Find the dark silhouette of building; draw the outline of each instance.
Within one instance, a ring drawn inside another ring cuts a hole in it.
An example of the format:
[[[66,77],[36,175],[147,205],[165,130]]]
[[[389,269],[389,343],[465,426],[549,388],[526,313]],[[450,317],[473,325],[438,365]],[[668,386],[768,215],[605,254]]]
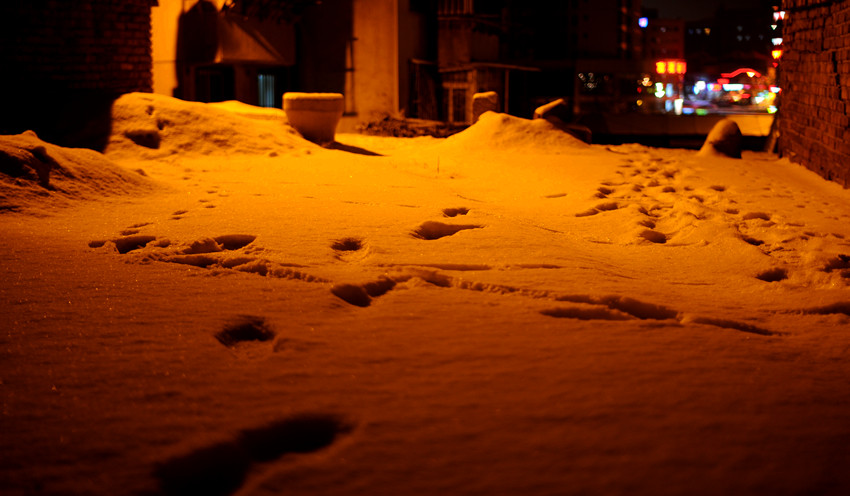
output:
[[[772,2],[766,1],[761,7],[752,8],[720,7],[713,18],[687,22],[685,34],[685,49],[690,71],[695,74],[713,75],[716,79],[722,73],[745,67],[754,69],[763,74],[767,74],[772,67],[771,49],[774,31],[771,27]]]
[[[44,139],[60,144],[101,148],[105,145],[109,130],[111,103],[121,94],[133,91],[151,91],[151,7],[157,0],[86,0],[72,1],[31,0],[0,2],[0,55],[2,108],[0,112],[0,133],[9,134],[31,129]]]

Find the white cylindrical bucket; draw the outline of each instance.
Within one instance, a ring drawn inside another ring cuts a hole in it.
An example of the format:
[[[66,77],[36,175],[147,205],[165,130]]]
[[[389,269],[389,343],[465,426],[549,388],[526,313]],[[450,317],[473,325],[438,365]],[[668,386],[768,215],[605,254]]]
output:
[[[344,110],[344,98],[342,94],[336,93],[312,93],[288,92],[283,95],[283,108],[292,127],[306,139],[319,144],[333,143],[336,129]]]

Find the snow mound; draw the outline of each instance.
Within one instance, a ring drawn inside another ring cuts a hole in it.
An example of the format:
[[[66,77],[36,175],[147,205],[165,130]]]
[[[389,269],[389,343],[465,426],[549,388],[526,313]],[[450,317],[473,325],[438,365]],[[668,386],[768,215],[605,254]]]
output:
[[[154,188],[152,183],[140,174],[126,170],[97,152],[87,149],[76,149],[60,147],[43,141],[31,130],[22,134],[11,136],[0,136],[0,211],[9,210],[13,211],[36,210],[49,204],[59,204],[78,199],[92,199],[104,196],[136,193]]]
[[[588,145],[569,134],[560,130],[554,125],[544,119],[529,120],[501,113],[485,112],[476,123],[465,130],[446,139],[444,146],[466,149],[534,149],[536,153],[558,153],[588,148]]]
[[[131,93],[122,96],[114,103],[112,113],[113,127],[106,153],[115,157],[153,159],[177,154],[186,155],[279,154],[307,148],[316,148],[313,144],[303,139],[289,124],[283,110],[259,108],[237,102],[227,102],[210,104],[184,101],[166,96],[146,93]]]

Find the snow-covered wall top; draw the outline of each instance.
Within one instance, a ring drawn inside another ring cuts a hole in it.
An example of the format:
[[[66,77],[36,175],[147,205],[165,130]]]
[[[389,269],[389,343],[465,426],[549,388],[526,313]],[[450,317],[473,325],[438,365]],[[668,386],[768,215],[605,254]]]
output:
[[[783,44],[786,49],[779,66],[782,89],[779,148],[782,154],[829,179],[850,188],[850,97],[850,0],[783,0],[783,7],[787,13],[783,28]]]

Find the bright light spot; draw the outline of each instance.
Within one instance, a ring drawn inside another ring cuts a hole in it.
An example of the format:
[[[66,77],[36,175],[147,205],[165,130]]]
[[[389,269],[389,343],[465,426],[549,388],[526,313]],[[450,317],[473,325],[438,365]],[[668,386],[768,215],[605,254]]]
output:
[[[777,112],[777,110],[778,110],[776,106],[769,106],[767,109],[768,113],[773,114]]]
[[[776,49],[771,52],[773,59],[777,60],[782,57],[783,50],[779,49]]]
[[[770,89],[771,92],[777,94],[781,92],[781,88],[777,86],[771,86]]]
[[[755,76],[755,72],[749,71],[745,74],[747,74],[747,76],[751,78]]]
[[[783,42],[783,38],[779,37],[777,38],[772,38],[771,40],[774,46],[777,46],[782,44]]]
[[[677,115],[681,115],[683,111],[683,104],[684,102],[682,98],[679,98],[674,100],[674,108],[675,112]]]
[[[640,28],[647,28],[648,26],[648,18],[646,17],[642,17],[638,19],[638,24]]]
[[[644,101],[640,99],[636,101],[636,105],[638,106],[642,106],[644,102],[642,102]]]
[[[656,72],[659,74],[665,74],[667,71],[667,65],[665,61],[660,61],[656,62]]]
[[[709,111],[706,109],[699,108],[701,109],[696,109],[696,114],[701,116],[708,115]]]
[[[728,91],[740,91],[744,89],[744,85],[743,84],[733,83],[722,84],[723,90]]]
[[[706,82],[701,80],[695,83],[695,89],[698,91],[696,92],[702,91],[706,89]]]

